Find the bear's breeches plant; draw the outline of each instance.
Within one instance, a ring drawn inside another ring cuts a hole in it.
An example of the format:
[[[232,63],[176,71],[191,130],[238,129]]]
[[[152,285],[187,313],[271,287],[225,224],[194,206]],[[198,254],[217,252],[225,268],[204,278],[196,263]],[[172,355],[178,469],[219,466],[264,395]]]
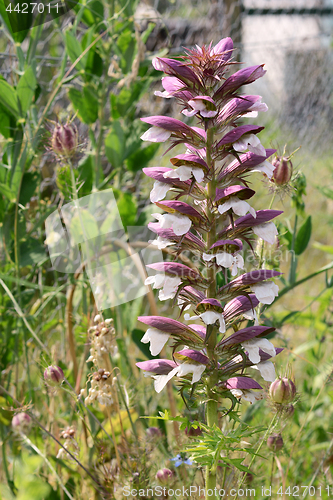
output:
[[[263,398],[263,387],[249,375],[256,368],[265,381],[272,382],[276,377],[272,358],[280,352],[266,337],[274,329],[260,324],[257,314],[259,304],[271,304],[278,293],[278,287],[273,280],[281,273],[265,268],[245,271],[244,254],[253,250],[257,237],[270,244],[275,244],[277,230],[273,220],[282,212],[268,209],[254,210],[249,201],[256,193],[249,186],[249,177],[258,172],[271,179],[275,168],[268,160],[276,150],[264,148],[257,136],[263,127],[242,122],[243,118],[256,118],[259,113],[268,111],[260,95],[248,95],[242,92],[247,86],[265,74],[263,64],[233,71],[233,41],[225,37],[218,44],[188,49],[181,60],[158,58],[153,60],[154,68],[167,74],[162,79],[163,92],[155,92],[158,96],[176,99],[191,124],[166,116],[153,116],[141,119],[151,126],[141,137],[146,141],[170,143],[170,149],[183,143],[186,151],[170,159],[171,167],[153,167],[144,169],[144,173],[155,181],[150,200],[166,213],[152,214],[156,220],[148,225],[157,237],[150,243],[160,248],[171,247],[174,253],[171,261],[151,264],[146,282],[159,290],[159,300],[172,300],[178,312],[178,320],[160,316],[142,316],[138,319],[148,328],[141,342],[150,343],[150,351],[156,357],[167,344],[172,348],[170,359],[154,359],[136,364],[154,379],[155,390],[159,393],[174,376],[181,390],[189,388],[194,396],[205,402],[207,428],[219,427],[219,416],[224,412],[223,399],[229,398],[232,409],[238,401],[243,400],[253,403]],[[207,467],[206,488],[213,488],[216,483],[216,467]],[[193,256],[191,267],[177,262],[182,251]]]

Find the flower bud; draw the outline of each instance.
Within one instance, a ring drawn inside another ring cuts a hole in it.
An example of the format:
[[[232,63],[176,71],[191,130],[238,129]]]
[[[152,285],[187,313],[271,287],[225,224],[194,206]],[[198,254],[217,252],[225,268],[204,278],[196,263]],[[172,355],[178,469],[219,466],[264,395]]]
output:
[[[160,429],[156,427],[149,427],[146,431],[147,437],[150,439],[152,439],[163,436],[162,435],[162,433]]]
[[[14,431],[19,433],[21,432],[25,434],[28,433],[29,430],[31,426],[32,420],[30,416],[26,413],[22,412],[22,413],[17,414],[13,417],[12,422],[12,427]]]
[[[275,157],[272,162],[272,164],[275,168],[273,174],[274,183],[281,186],[287,184],[290,180],[292,176],[293,170],[292,162],[288,158],[284,157]]]
[[[202,434],[202,431],[199,426],[196,428],[195,428],[191,426],[190,428],[186,427],[185,432],[186,435],[190,437],[193,437],[198,436]]]
[[[173,478],[174,474],[171,470],[167,468],[164,468],[157,471],[155,478],[162,484],[166,484]]]
[[[50,365],[52,366],[47,367],[45,371],[44,372],[44,380],[51,386],[53,386],[60,385],[64,379],[64,375],[63,371],[60,367]]]
[[[279,378],[272,382],[270,386],[269,392],[271,400],[275,403],[282,404],[286,404],[292,402],[296,395],[296,389],[295,385],[292,380],[285,377]]]
[[[74,123],[68,123],[64,125],[58,124],[55,126],[51,140],[51,147],[54,152],[59,155],[63,157],[71,157],[75,152],[78,146],[78,132],[76,127]]]
[[[277,434],[275,433],[268,437],[267,442],[267,446],[275,452],[280,450],[283,448],[284,444],[281,434]]]

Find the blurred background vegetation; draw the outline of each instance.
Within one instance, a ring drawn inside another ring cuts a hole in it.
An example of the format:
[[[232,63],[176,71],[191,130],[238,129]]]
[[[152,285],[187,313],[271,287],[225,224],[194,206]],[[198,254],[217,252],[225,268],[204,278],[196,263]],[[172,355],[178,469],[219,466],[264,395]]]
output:
[[[88,329],[96,312],[89,282],[81,267],[75,275],[61,273],[52,267],[45,243],[45,219],[60,205],[73,199],[73,187],[79,197],[113,187],[124,226],[145,225],[156,208],[149,203],[151,180],[143,177],[142,167],[168,164],[169,157],[157,144],[143,144],[139,137],[147,128],[138,118],[153,114],[180,117],[174,103],[152,95],[160,86],[161,74],[152,69],[151,60],[157,55],[177,56],[186,47],[216,42],[222,37],[231,36],[237,49],[236,60],[251,65],[265,63],[268,75],[251,86],[251,94],[260,94],[270,109],[263,119],[265,127],[260,142],[288,155],[301,146],[292,159],[294,176],[289,188],[276,194],[273,208],[281,210],[279,248],[269,249],[278,261],[266,256],[267,263],[284,271],[281,298],[264,312],[264,322],[278,328],[274,345],[286,348],[277,359],[277,373],[294,375],[299,397],[292,420],[278,424],[286,443],[278,455],[264,447],[252,468],[257,475],[245,477],[252,486],[276,484],[332,485],[332,362],[333,306],[332,267],[333,189],[332,140],[333,129],[332,52],[333,1],[329,0],[222,0],[212,1],[158,0],[149,2],[105,0],[78,1],[62,16],[21,17],[8,14],[8,1],[0,0],[0,264],[0,427],[1,451],[0,498],[9,499],[121,498],[122,485],[146,487],[156,483],[156,471],[166,466],[174,472],[173,482],[192,484],[202,482],[201,471],[185,463],[176,468],[171,460],[192,439],[181,429],[162,420],[140,418],[170,408],[171,414],[184,412],[189,419],[202,419],[200,402],[187,409],[174,390],[157,395],[149,382],[138,373],[135,362],[151,356],[140,340],[143,333],[136,316],[153,313],[153,301],[144,297],[105,312],[105,317],[114,319],[117,351],[110,360],[118,402],[109,415],[101,405],[90,406],[90,414],[75,396],[90,383],[89,342]],[[76,125],[79,139],[74,159],[75,187],[71,181],[70,169],[50,148],[55,123],[70,121]],[[268,425],[273,413],[265,400],[253,406],[239,405],[241,419],[250,426]],[[75,427],[79,463],[56,457],[63,439],[60,433],[69,426]],[[43,372],[49,364],[61,366],[70,385],[53,390],[44,384]],[[254,183],[256,209],[266,208],[272,200],[272,185],[258,176]],[[14,433],[10,423],[14,415],[21,410],[34,416],[32,429]],[[236,485],[240,475],[230,468],[225,485],[230,488]],[[159,314],[177,318],[169,302],[159,307]],[[111,249],[122,258],[127,254],[122,247]],[[255,434],[249,440],[254,448],[259,438]],[[291,255],[297,241],[296,258]]]

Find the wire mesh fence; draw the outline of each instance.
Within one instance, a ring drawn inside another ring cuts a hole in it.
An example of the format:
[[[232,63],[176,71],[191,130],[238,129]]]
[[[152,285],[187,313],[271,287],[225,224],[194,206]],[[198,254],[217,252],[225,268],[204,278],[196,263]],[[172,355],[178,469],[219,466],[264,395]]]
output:
[[[253,84],[251,92],[261,94],[270,109],[270,117],[275,116],[270,126],[270,134],[274,136],[274,127],[277,136],[287,133],[296,147],[300,144],[307,150],[331,150],[333,135],[333,59],[332,50],[333,0],[218,0],[214,2],[194,2],[155,0],[153,7],[161,15],[159,35],[150,41],[152,51],[164,45],[170,44],[172,54],[181,53],[181,47],[216,41],[225,36],[231,36],[237,49],[236,58],[240,61],[244,61],[247,65],[264,64],[268,75]]]

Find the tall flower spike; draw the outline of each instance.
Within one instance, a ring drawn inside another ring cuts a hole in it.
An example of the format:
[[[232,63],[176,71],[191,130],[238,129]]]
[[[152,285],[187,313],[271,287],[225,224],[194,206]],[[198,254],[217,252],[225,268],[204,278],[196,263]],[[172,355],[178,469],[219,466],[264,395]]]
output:
[[[155,390],[159,392],[171,381],[193,393],[200,387],[200,398],[206,393],[206,416],[208,428],[218,424],[218,398],[230,397],[234,405],[240,400],[254,403],[263,397],[260,384],[248,376],[248,369],[256,369],[265,381],[275,380],[275,370],[271,359],[280,352],[266,337],[275,330],[261,325],[255,310],[259,303],[271,304],[278,293],[278,285],[271,280],[281,274],[265,268],[237,275],[244,266],[243,252],[248,252],[257,236],[269,243],[274,243],[277,231],[273,221],[282,212],[274,210],[255,210],[248,200],[256,194],[248,185],[248,177],[254,172],[259,172],[271,179],[275,168],[268,160],[276,151],[264,148],[259,139],[263,126],[252,124],[244,125],[240,120],[245,116],[256,117],[260,111],[267,112],[267,107],[258,95],[240,95],[241,87],[249,84],[266,74],[262,64],[231,73],[233,45],[231,38],[224,38],[216,44],[188,49],[182,59],[158,58],[153,60],[154,68],[167,74],[162,80],[163,92],[155,92],[158,97],[175,98],[181,107],[180,111],[195,123],[186,124],[178,119],[161,116],[141,118],[151,126],[141,139],[156,142],[171,141],[171,147],[184,143],[187,150],[171,159],[171,167],[152,167],[144,169],[144,173],[155,181],[150,200],[164,213],[157,212],[152,215],[158,222],[150,222],[148,226],[157,236],[151,243],[161,248],[169,247],[170,261],[149,265],[149,276],[145,282],[159,289],[159,300],[173,299],[173,305],[181,307],[181,320],[158,316],[138,318],[149,328],[142,335],[142,342],[149,343],[151,353],[157,355],[168,343],[173,349],[173,359],[156,359],[137,363],[138,367],[153,378]],[[192,255],[189,266],[176,262],[185,251]],[[216,478],[208,469],[209,488],[214,489]],[[254,326],[244,328],[244,320],[255,322]],[[151,269],[157,272],[151,276]]]

